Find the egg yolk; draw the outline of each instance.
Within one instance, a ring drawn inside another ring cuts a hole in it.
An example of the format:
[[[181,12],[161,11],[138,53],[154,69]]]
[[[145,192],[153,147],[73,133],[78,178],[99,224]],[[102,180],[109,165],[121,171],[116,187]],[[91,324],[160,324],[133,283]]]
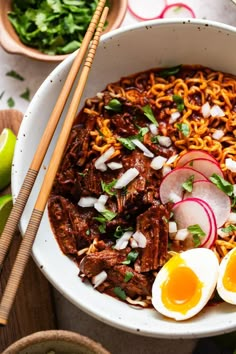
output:
[[[222,281],[224,286],[226,290],[233,292],[236,292],[236,251],[232,253],[228,261],[225,271]]]
[[[184,260],[178,255],[172,258],[166,265],[167,270],[168,274],[167,278],[161,286],[162,290],[162,301],[165,307],[171,311],[176,311],[180,313],[185,314],[192,308],[196,306],[200,300],[202,292],[202,284],[197,276],[192,269],[188,267]]]

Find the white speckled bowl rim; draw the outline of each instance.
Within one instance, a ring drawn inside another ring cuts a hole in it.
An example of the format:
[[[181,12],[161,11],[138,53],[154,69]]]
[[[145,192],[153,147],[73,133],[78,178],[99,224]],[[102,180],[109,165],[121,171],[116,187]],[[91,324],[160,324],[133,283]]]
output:
[[[236,75],[236,29],[230,26],[210,21],[190,19],[180,19],[178,20],[154,20],[118,29],[103,36],[96,54],[95,59],[81,103],[80,108],[86,97],[91,97],[104,88],[106,84],[117,80],[122,76],[156,67],[171,66],[179,64],[201,64],[215,69],[230,72]],[[236,327],[236,307],[225,303],[203,309],[200,314],[189,320],[182,322],[177,322],[165,318],[152,309],[135,309],[122,302],[93,290],[91,286],[82,283],[78,277],[78,269],[74,263],[61,253],[50,228],[46,211],[45,213],[34,244],[32,253],[36,262],[50,282],[70,301],[84,311],[98,319],[110,325],[126,331],[152,337],[175,338],[192,338],[210,336],[233,331]],[[18,194],[20,186],[31,161],[38,142],[57,97],[63,81],[74,56],[73,53],[53,71],[40,87],[29,106],[22,123],[18,136],[12,170],[12,189],[14,197]],[[54,144],[53,139],[20,223],[21,232],[24,233],[34,204],[39,186],[47,167]],[[61,127],[60,122],[56,135]]]

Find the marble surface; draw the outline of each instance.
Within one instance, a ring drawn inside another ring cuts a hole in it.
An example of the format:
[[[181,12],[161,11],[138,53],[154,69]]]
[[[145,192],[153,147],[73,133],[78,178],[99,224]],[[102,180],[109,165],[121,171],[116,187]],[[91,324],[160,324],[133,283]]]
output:
[[[109,350],[114,354],[153,354],[170,354],[174,353],[191,354],[196,344],[196,340],[192,339],[186,340],[181,339],[177,340],[155,339],[129,334],[111,327],[87,315],[70,303],[55,290],[54,292],[57,311],[58,322],[60,328],[79,332],[92,338],[100,342]],[[56,64],[39,62],[17,55],[12,55],[5,53],[0,47],[0,110],[9,108],[7,101],[11,96],[15,103],[14,108],[19,110],[25,112],[28,106],[29,102],[19,96],[28,88],[30,91],[30,100],[40,85]],[[192,8],[197,18],[201,18],[213,20],[226,23],[232,25],[236,25],[236,6],[229,0],[183,0],[183,2]],[[138,14],[146,18],[154,17],[159,14],[166,4],[172,4],[177,1],[169,0],[130,0],[130,4]],[[11,70],[15,70],[24,77],[24,81],[19,81],[5,74]],[[139,21],[128,12],[121,26],[124,26]],[[170,14],[172,16],[189,16],[188,12],[175,11]]]

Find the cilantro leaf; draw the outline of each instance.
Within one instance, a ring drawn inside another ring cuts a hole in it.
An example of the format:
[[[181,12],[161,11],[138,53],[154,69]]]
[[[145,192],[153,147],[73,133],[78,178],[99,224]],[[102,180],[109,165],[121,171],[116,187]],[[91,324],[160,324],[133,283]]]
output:
[[[227,195],[231,197],[232,195],[233,197],[234,189],[233,185],[229,182],[227,181],[223,178],[215,173],[208,179],[210,179],[212,183],[213,183],[221,190]]]
[[[190,130],[188,124],[184,123],[177,123],[176,125],[177,129],[181,131],[184,136],[188,136],[190,132]]]
[[[222,232],[227,233],[229,233],[233,231],[236,231],[236,225],[230,224],[229,226],[225,228],[221,228]]]
[[[14,78],[20,81],[24,81],[24,79],[20,74],[13,70],[12,70],[8,72],[7,71],[6,76],[8,76]]]
[[[129,150],[134,150],[136,147],[132,141],[133,140],[129,138],[125,138],[119,137],[117,139],[123,146]]]
[[[117,112],[121,112],[122,108],[122,104],[119,100],[115,99],[113,99],[109,101],[108,105],[105,106],[105,109]]]
[[[121,263],[127,265],[128,265],[134,262],[135,262],[135,261],[137,258],[139,254],[137,251],[131,251],[127,256],[126,260]]]
[[[154,124],[157,126],[158,126],[158,123],[153,113],[151,106],[149,104],[143,107],[142,108],[143,111],[145,116]]]
[[[191,225],[186,229],[192,234],[193,238],[194,246],[196,247],[200,246],[201,242],[201,237],[204,237],[206,235],[205,233],[198,224],[194,224],[196,225]]]
[[[106,210],[101,213],[106,220],[109,221],[113,220],[116,216],[117,214],[109,210]]]
[[[126,296],[127,298],[125,291],[119,287],[115,287],[113,290],[115,294],[118,297],[123,300],[126,300]]]
[[[168,68],[162,70],[157,74],[161,77],[166,78],[172,75],[173,75],[177,74],[180,70],[182,66],[181,65],[177,65],[179,66],[176,66]]]
[[[193,187],[194,175],[191,175],[182,185],[183,189],[189,192],[192,192]]]
[[[116,230],[115,231],[114,236],[115,238],[119,238],[127,231],[133,231],[133,228],[132,227],[124,228],[120,227],[122,226],[117,226]]]
[[[11,108],[15,106],[15,102],[11,96],[9,99],[8,97],[7,103],[9,108]]]
[[[125,273],[124,282],[128,282],[133,278],[134,274],[131,272],[128,271]]]
[[[106,182],[102,181],[101,182],[102,191],[107,193],[108,194],[112,196],[117,194],[118,193],[114,190],[113,189],[113,188],[117,181],[117,179],[112,179],[114,180],[109,183],[104,183]]]
[[[27,89],[21,94],[20,93],[20,97],[28,101],[30,101],[30,92],[29,88],[25,88]]]
[[[176,103],[178,111],[181,112],[183,111],[185,107],[184,105],[184,101],[182,97],[178,95],[173,95],[172,97],[174,102]]]

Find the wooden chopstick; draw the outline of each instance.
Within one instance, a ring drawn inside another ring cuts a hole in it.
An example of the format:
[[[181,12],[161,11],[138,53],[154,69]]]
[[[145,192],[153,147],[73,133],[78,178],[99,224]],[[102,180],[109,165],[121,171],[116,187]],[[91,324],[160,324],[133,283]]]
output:
[[[63,110],[80,67],[96,28],[107,0],[100,0],[95,11],[81,45],[80,49],[77,54],[67,77],[61,92],[58,98],[55,106],[52,112],[37,149],[28,171],[26,175],[21,188],[0,238],[0,270],[1,270],[3,262],[12,240],[13,236],[18,224],[33,186],[42,163]]]
[[[40,190],[24,236],[6,286],[0,305],[0,325],[6,325],[10,311],[26,265],[29,258],[32,246],[41,221],[54,180],[61,161],[66,144],[74,121],[77,113],[78,108],[89,73],[104,25],[109,10],[106,6],[103,11],[98,25],[90,48],[86,59],[76,88],[67,113],[65,119],[63,126],[58,139]]]

